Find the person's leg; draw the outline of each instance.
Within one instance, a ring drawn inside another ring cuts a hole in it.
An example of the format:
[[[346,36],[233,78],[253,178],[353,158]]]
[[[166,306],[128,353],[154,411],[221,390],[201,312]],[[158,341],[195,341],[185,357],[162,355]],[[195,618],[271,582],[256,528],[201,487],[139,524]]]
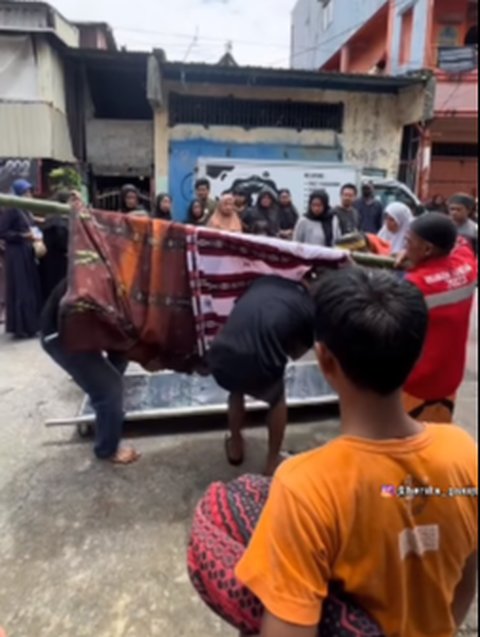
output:
[[[110,459],[123,464],[135,461],[139,456],[132,449],[120,450],[119,446],[122,433],[124,416],[123,407],[123,379],[121,375],[104,357],[101,352],[68,353],[62,348],[59,338],[46,343],[42,338],[43,348],[59,366],[63,368],[89,397],[96,415],[96,437],[94,449],[96,456],[101,459]]]
[[[244,457],[244,442],[242,432],[245,422],[245,406],[244,395],[240,393],[232,393],[229,395],[228,412],[228,422],[230,434],[226,444],[227,448],[227,456],[230,464],[238,466],[243,463]]]
[[[280,463],[280,454],[285,434],[288,418],[288,411],[285,394],[283,391],[280,398],[275,404],[270,407],[267,418],[268,436],[269,436],[268,445],[268,452],[265,471],[265,476],[272,476]]]
[[[124,353],[118,352],[107,352],[107,359],[114,368],[123,376],[125,373],[128,366],[129,362]]]

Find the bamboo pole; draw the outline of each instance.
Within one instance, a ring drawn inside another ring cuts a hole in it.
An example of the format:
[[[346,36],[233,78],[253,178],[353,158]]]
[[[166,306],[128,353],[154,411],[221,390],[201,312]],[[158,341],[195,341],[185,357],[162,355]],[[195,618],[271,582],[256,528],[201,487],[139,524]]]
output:
[[[19,197],[12,195],[0,194],[0,208],[15,208],[22,209],[45,216],[53,214],[69,214],[70,208],[68,204],[63,204],[46,200]],[[369,253],[354,252],[350,253],[354,261],[358,264],[366,267],[390,269],[394,269],[395,260],[391,257],[381,256]]]
[[[69,214],[70,208],[69,204],[64,204],[47,200],[19,197],[8,194],[0,194],[0,208],[14,208],[26,210],[33,213],[38,213],[42,215],[59,214]]]

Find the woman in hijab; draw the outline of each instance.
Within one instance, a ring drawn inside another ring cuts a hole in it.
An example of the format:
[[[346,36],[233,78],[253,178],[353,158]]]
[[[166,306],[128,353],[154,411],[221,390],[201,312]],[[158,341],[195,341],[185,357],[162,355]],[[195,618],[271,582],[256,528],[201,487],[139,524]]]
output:
[[[391,247],[391,254],[396,255],[405,249],[406,245],[406,240],[410,225],[413,220],[413,216],[410,209],[407,205],[400,202],[393,202],[386,207],[385,214],[385,219],[384,224],[378,235],[380,239],[389,242]]]
[[[268,187],[261,190],[258,196],[256,206],[246,211],[242,219],[246,232],[252,233],[254,228],[262,227],[266,235],[273,237],[278,237],[280,232],[280,227],[279,212],[276,194]]]
[[[298,212],[292,201],[291,192],[287,189],[281,189],[279,192],[279,209],[280,237],[286,239],[292,239],[295,226],[299,218]]]
[[[0,240],[5,241],[6,289],[6,332],[13,335],[17,339],[34,337],[38,331],[41,306],[41,295],[37,261],[34,249],[34,242],[40,238],[39,232],[31,213],[18,209],[9,209],[0,212]],[[21,197],[32,197],[32,186],[27,180],[19,179],[14,182],[12,189],[15,195]]]
[[[204,226],[208,216],[205,212],[204,206],[202,204],[198,199],[194,199],[190,204],[187,211],[187,224],[198,226]]]
[[[138,189],[134,185],[126,184],[121,188],[120,203],[120,210],[122,213],[134,216],[148,216],[148,214],[140,203],[140,197]]]
[[[239,233],[243,232],[242,223],[235,209],[234,200],[234,196],[226,194],[222,196],[219,201],[216,209],[208,222],[207,227],[212,229],[221,230],[226,232]]]
[[[305,216],[299,220],[295,228],[293,238],[297,242],[328,247],[333,247],[337,241],[341,238],[341,232],[338,219],[334,212],[331,208],[328,193],[324,190],[319,190],[313,192],[310,196],[308,210]]]
[[[154,218],[163,220],[168,221],[172,221],[172,199],[167,193],[163,193],[158,195],[156,202],[154,214]]]

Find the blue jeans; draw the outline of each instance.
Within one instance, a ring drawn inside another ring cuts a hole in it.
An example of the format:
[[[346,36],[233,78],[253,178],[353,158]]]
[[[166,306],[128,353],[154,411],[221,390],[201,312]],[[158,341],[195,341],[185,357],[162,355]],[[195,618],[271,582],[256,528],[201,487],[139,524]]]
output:
[[[117,451],[121,438],[124,420],[123,399],[123,375],[129,363],[122,354],[110,353],[106,359],[101,352],[92,352],[70,353],[64,350],[59,338],[45,342],[43,335],[41,341],[44,350],[53,360],[71,376],[76,383],[89,397],[96,416],[95,443],[94,450],[96,456],[101,459],[111,458]]]

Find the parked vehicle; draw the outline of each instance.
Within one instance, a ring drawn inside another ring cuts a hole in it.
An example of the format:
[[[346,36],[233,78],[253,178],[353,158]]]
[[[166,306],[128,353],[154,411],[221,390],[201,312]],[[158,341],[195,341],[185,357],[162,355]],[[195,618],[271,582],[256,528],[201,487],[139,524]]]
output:
[[[385,209],[393,201],[398,201],[404,203],[409,206],[414,216],[418,216],[426,210],[416,195],[404,184],[396,180],[392,179],[377,177],[362,177],[362,183],[369,182],[374,185],[376,197],[382,204]]]
[[[332,206],[339,204],[341,186],[346,183],[352,183],[360,187],[362,183],[369,182],[373,183],[377,197],[381,202],[384,208],[393,201],[399,201],[408,205],[415,216],[421,214],[424,209],[419,199],[406,185],[396,180],[378,176],[363,176],[357,167],[340,163],[317,163],[313,162],[233,159],[200,157],[197,163],[196,178],[205,177],[210,180],[212,197],[218,197],[240,186],[248,190],[255,201],[255,197],[262,188],[267,187],[276,192],[283,188],[289,188],[295,205],[301,210],[306,210],[309,196],[313,190],[324,189],[328,192]]]
[[[313,190],[324,189],[329,193],[332,205],[339,204],[340,189],[343,183],[353,183],[360,186],[360,173],[357,168],[340,163],[322,163],[291,161],[266,161],[237,159],[199,158],[197,165],[197,178],[206,177],[210,180],[212,196],[217,197],[240,186],[246,189],[255,197],[261,189],[267,187],[277,193],[281,188],[288,188],[292,195],[292,200],[300,210],[306,210],[309,196]]]

